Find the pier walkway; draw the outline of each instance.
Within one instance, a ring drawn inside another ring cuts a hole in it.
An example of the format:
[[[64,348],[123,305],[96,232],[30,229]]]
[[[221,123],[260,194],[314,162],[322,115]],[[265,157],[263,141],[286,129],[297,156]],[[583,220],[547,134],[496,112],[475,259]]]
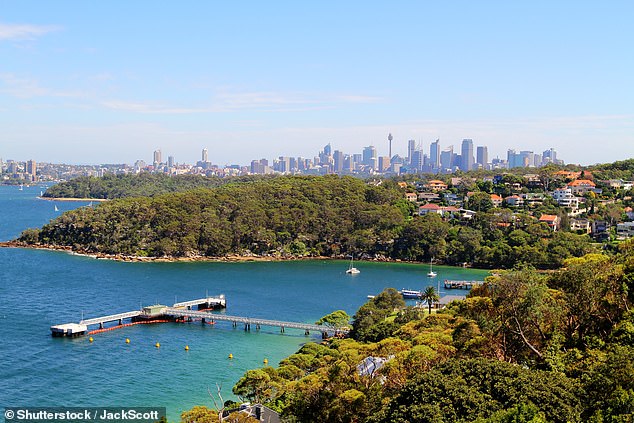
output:
[[[79,323],[69,323],[51,326],[52,336],[65,336],[70,337],[83,336],[88,333],[88,326],[97,325],[103,330],[105,323],[118,322],[119,327],[123,326],[123,319],[132,319],[132,322],[148,322],[163,320],[176,320],[180,318],[184,318],[189,320],[200,319],[204,322],[228,321],[232,323],[234,328],[239,324],[244,325],[244,330],[249,331],[252,324],[257,331],[262,326],[278,327],[283,334],[286,328],[304,330],[306,335],[310,335],[310,331],[321,333],[323,338],[329,335],[347,334],[349,329],[337,329],[326,326],[306,323],[283,321],[229,315],[216,313],[212,313],[210,309],[226,307],[226,300],[224,294],[217,297],[209,297],[188,301],[175,303],[172,307],[161,305],[146,306],[141,310],[121,313],[81,320]],[[196,306],[198,310],[191,309]]]
[[[325,326],[313,324],[273,320],[229,315],[200,311],[186,310],[174,308],[166,308],[162,313],[167,316],[175,317],[200,318],[211,322],[220,321],[225,321],[232,322],[235,327],[239,323],[245,325],[245,330],[250,330],[253,324],[257,330],[262,326],[266,326],[279,327],[283,333],[285,328],[302,329],[307,335],[311,331],[323,333],[321,334],[338,333],[346,334],[350,331],[347,329],[336,329]]]
[[[78,323],[86,326],[98,324],[102,327],[104,323],[115,321],[119,321],[119,324],[124,319],[136,317],[142,314],[142,311],[132,311],[116,314],[88,319],[82,320]]]

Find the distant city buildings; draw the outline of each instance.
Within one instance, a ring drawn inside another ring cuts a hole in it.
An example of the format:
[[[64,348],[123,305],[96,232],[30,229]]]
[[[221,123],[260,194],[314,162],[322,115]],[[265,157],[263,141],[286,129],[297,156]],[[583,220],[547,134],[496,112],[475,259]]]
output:
[[[329,143],[315,156],[311,159],[300,157],[281,156],[271,161],[265,158],[252,160],[249,165],[228,165],[221,167],[212,163],[209,158],[208,148],[202,148],[200,159],[195,165],[176,163],[174,155],[169,155],[165,163],[161,149],[154,149],[150,166],[143,160],[137,160],[133,166],[123,165],[99,165],[89,166],[53,165],[44,163],[39,165],[33,160],[22,162],[0,159],[0,176],[2,180],[30,181],[66,179],[76,176],[100,176],[106,173],[128,173],[151,172],[174,175],[185,174],[197,174],[220,177],[251,174],[270,174],[274,173],[320,175],[329,174],[354,175],[370,175],[420,173],[450,174],[457,171],[510,169],[520,167],[539,167],[550,163],[564,164],[557,156],[557,152],[551,148],[544,151],[541,155],[527,150],[508,149],[506,160],[497,157],[490,160],[487,145],[478,145],[474,154],[474,141],[468,137],[461,141],[459,155],[452,145],[442,146],[439,138],[429,144],[429,155],[424,153],[422,143],[410,138],[401,148],[406,148],[407,154],[404,158],[394,151],[398,151],[399,142],[390,132],[387,137],[387,155],[380,155],[376,147],[372,145],[364,147],[361,152],[348,153],[340,149],[336,149]],[[573,195],[578,191],[588,190],[592,187],[583,186],[577,189],[573,187]],[[565,196],[559,199],[565,203],[575,201]]]

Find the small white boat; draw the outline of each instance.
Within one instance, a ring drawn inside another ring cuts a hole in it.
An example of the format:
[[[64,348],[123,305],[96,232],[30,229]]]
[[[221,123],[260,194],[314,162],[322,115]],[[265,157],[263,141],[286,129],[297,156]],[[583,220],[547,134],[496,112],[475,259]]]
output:
[[[23,191],[23,187],[24,189],[23,185],[20,185],[19,188],[20,191]]]
[[[54,208],[54,212],[55,210],[56,212],[60,210],[58,208],[55,204]]]
[[[346,271],[346,274],[359,274],[360,272],[360,270],[353,266],[353,258],[352,256],[349,267]]]
[[[433,257],[432,260],[430,262],[430,271],[427,273],[427,277],[433,277],[437,276],[437,273],[433,271],[433,267],[432,263],[433,261]]]

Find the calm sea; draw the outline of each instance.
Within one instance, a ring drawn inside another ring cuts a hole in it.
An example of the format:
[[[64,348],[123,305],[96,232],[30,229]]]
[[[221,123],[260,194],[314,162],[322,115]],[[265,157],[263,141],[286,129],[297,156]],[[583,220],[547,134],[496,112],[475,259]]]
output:
[[[427,265],[355,262],[362,274],[345,275],[348,263],[344,261],[314,261],[259,263],[123,263],[47,251],[0,248],[0,406],[166,406],[170,421],[179,421],[180,412],[196,405],[213,406],[207,392],[208,388],[215,392],[217,384],[221,385],[224,399],[232,398],[231,388],[246,370],[262,366],[265,357],[272,366],[310,340],[319,339],[318,335],[304,336],[303,331],[286,330],[282,335],[277,329],[264,327],[259,331],[245,332],[242,327],[234,328],[228,322],[212,326],[199,323],[140,325],[95,335],[93,344],[86,337],[75,339],[51,338],[50,325],[77,321],[86,318],[139,309],[140,305],[167,304],[202,297],[207,294],[226,294],[229,314],[311,323],[333,310],[342,309],[351,314],[372,295],[387,287],[421,289],[437,281],[426,277]],[[83,206],[88,203],[51,202],[36,199],[42,189],[39,185],[25,188],[0,186],[0,241],[15,238],[23,229],[41,226],[65,210]],[[437,266],[438,279],[484,279],[486,272]]]

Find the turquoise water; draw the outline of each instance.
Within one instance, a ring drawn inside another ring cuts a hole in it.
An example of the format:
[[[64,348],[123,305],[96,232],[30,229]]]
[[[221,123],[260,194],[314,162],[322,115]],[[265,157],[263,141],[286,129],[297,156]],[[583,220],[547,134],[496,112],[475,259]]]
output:
[[[93,344],[86,338],[68,339],[50,337],[50,325],[78,321],[85,318],[138,309],[140,305],[167,304],[222,293],[227,296],[228,314],[294,321],[311,322],[338,308],[351,314],[367,300],[367,295],[378,293],[386,287],[422,289],[440,279],[483,279],[488,272],[437,266],[438,278],[427,279],[428,266],[400,263],[355,262],[362,274],[346,276],[348,261],[313,261],[252,263],[123,263],[48,251],[0,248],[0,334],[0,406],[166,406],[170,421],[177,421],[181,411],[199,404],[213,406],[206,390],[221,384],[224,399],[232,398],[231,388],[246,370],[262,366],[265,357],[272,366],[310,340],[319,340],[318,336],[288,329],[281,335],[277,329],[264,327],[259,331],[246,332],[240,327],[234,329],[229,322],[212,326],[199,323],[139,325],[95,335]],[[27,188],[0,186],[0,240],[12,239],[26,228],[40,226],[61,213],[54,211],[54,204],[62,211],[87,204],[36,200],[40,186]]]

